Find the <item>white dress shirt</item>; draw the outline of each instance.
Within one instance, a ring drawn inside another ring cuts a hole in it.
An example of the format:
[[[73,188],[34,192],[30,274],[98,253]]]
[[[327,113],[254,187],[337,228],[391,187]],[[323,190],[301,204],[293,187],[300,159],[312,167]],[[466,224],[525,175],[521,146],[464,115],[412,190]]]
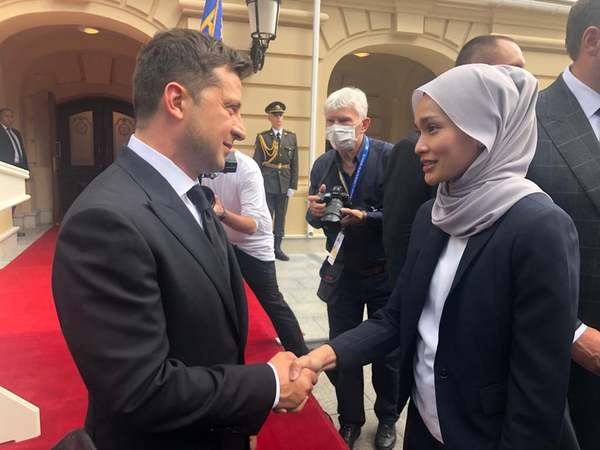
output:
[[[16,134],[10,129],[3,124],[1,124],[8,136],[11,142],[14,152],[14,163],[20,163],[22,158],[20,157],[23,153],[19,140]]]
[[[133,134],[132,134],[128,143],[128,147],[160,173],[176,192],[195,219],[202,228],[202,223],[201,218],[197,209],[187,195],[187,192],[194,186],[199,184],[198,179],[192,179],[170,159],[165,156],[140,140]]]
[[[596,139],[600,140],[600,115],[595,113],[600,109],[600,93],[599,93],[584,83],[573,75],[569,67],[567,67],[563,72],[562,77],[569,90],[571,91],[576,98],[596,135]]]
[[[414,384],[412,394],[412,399],[420,414],[426,427],[434,438],[443,443],[437,410],[434,367],[438,343],[440,322],[445,302],[456,274],[457,269],[469,239],[450,236],[449,240],[439,259],[430,283],[428,295],[418,323],[418,334],[416,344],[416,350],[413,364]]]
[[[598,140],[600,140],[600,114],[595,114],[600,108],[600,93],[591,88],[574,76],[568,66],[563,72],[562,76],[563,80],[580,105],[590,124]],[[577,341],[582,334],[586,331],[587,326],[583,323],[575,330],[573,342]]]
[[[233,153],[237,162],[236,172],[217,175],[214,179],[203,179],[202,184],[211,188],[220,199],[225,209],[240,215],[253,218],[257,225],[257,231],[251,235],[237,231],[223,223],[226,232],[230,242],[246,253],[262,261],[274,261],[274,242],[272,221],[267,204],[263,178],[260,168],[254,159],[237,150]]]
[[[277,136],[281,139],[283,136],[283,128],[279,129],[272,128],[272,131],[274,135],[274,137],[278,137]]]
[[[128,143],[128,147],[160,173],[174,190],[184,203],[199,225],[202,227],[202,222],[198,210],[187,196],[187,192],[193,187],[199,183],[198,179],[192,179],[171,160],[162,154],[140,140],[133,134]],[[280,382],[275,368],[272,364],[266,363],[272,368],[276,383],[276,389],[273,408],[279,403],[280,393]]]

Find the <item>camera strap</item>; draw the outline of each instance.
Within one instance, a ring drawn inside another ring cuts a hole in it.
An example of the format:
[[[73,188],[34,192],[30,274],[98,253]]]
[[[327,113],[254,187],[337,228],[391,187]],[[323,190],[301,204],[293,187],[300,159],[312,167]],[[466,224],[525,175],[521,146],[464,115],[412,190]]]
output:
[[[343,186],[346,193],[350,192],[349,191],[349,190],[344,177],[341,171],[338,168],[338,176],[340,181]]]
[[[370,143],[369,139],[365,134],[365,140],[364,149],[360,159],[358,167],[354,175],[350,192],[349,193],[349,200],[352,201],[358,185],[359,180],[363,170],[369,153]],[[344,233],[341,229],[327,258],[327,261],[332,265],[334,264],[344,239]],[[347,192],[349,192],[343,176],[338,168],[338,174],[341,182]]]

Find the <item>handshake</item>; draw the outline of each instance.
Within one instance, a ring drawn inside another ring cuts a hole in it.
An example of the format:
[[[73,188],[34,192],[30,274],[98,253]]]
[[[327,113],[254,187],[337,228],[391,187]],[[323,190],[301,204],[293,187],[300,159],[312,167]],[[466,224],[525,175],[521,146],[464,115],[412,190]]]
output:
[[[322,371],[334,368],[336,364],[336,356],[333,348],[326,344],[313,350],[308,354],[298,358],[292,352],[281,352],[275,355],[269,362],[276,371],[279,380],[280,390],[279,401],[274,409],[278,412],[297,412],[302,410],[314,386],[317,382],[318,376]]]

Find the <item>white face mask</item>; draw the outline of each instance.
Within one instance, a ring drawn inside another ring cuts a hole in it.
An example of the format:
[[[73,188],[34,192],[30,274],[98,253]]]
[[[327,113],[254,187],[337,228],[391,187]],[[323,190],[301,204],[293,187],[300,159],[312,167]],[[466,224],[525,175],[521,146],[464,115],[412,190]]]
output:
[[[344,151],[351,151],[354,147],[357,141],[355,130],[355,126],[351,125],[341,125],[335,124],[326,128],[326,138],[331,144],[334,149]]]

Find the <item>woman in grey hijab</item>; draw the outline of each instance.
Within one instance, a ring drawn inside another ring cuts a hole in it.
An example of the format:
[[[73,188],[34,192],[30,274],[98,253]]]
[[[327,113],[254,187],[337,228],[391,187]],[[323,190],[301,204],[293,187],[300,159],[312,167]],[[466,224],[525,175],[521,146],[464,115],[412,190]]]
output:
[[[538,84],[532,75],[520,68],[475,64],[454,68],[416,90],[413,96],[415,123],[420,135],[415,149],[421,160],[426,183],[439,186],[436,199],[422,205],[414,223],[406,263],[387,306],[374,317],[302,358],[295,364],[317,370],[364,365],[386,354],[401,342],[400,405],[410,399],[404,445],[407,450],[451,449],[456,450],[510,449],[531,450],[560,449],[570,363],[570,350],[577,310],[579,257],[576,230],[570,218],[525,175],[535,152],[537,134],[535,112]]]

